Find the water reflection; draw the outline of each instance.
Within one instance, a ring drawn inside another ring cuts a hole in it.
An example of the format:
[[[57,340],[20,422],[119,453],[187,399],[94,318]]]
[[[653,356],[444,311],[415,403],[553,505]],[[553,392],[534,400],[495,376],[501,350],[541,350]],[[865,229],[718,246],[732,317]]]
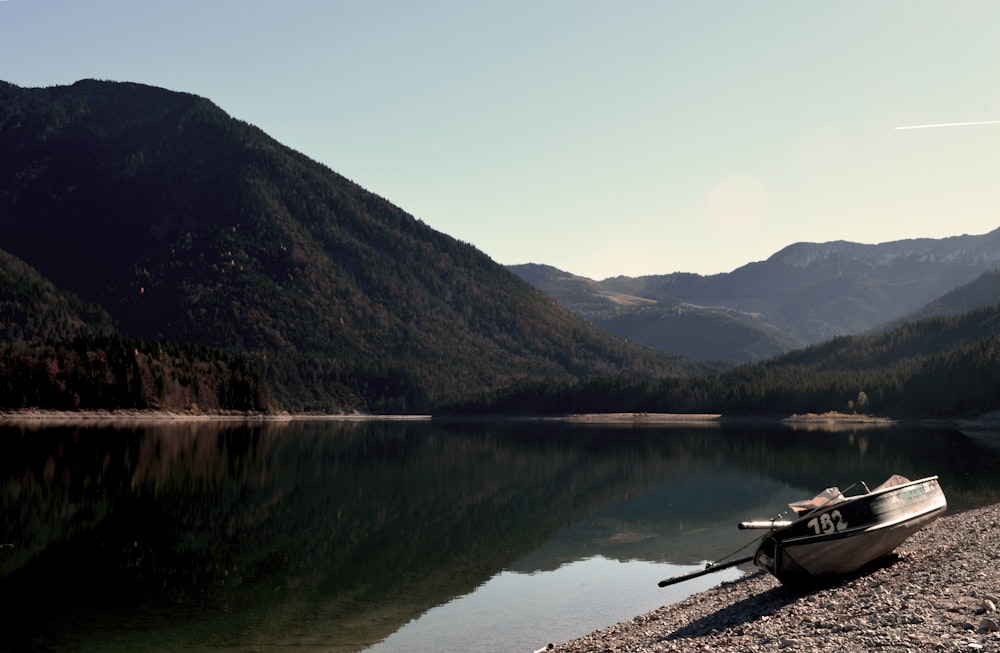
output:
[[[192,423],[0,428],[0,542],[14,545],[0,551],[0,608],[5,616],[0,649],[51,650],[359,650],[381,640],[434,607],[472,593],[499,574],[539,574],[589,560],[688,564],[725,555],[747,540],[733,525],[741,519],[773,516],[787,502],[834,483],[877,482],[896,472],[913,477],[939,473],[953,511],[999,501],[1000,450],[979,438],[937,430],[792,431],[785,429],[612,428],[544,424],[443,425],[432,423]],[[517,631],[516,617],[494,615],[499,631]],[[579,635],[597,627],[580,625]]]
[[[630,619],[662,604],[675,601],[741,575],[737,569],[723,570],[709,576],[695,579],[684,585],[659,588],[649,579],[667,577],[702,568],[658,564],[645,561],[620,561],[596,556],[567,564],[556,571],[527,574],[505,571],[493,577],[471,594],[433,608],[369,649],[365,653],[411,653],[416,650],[438,653],[480,651],[534,651],[551,641],[562,642],[592,631],[597,627],[581,628],[581,624],[611,624]],[[456,628],[456,624],[474,624],[470,629]]]

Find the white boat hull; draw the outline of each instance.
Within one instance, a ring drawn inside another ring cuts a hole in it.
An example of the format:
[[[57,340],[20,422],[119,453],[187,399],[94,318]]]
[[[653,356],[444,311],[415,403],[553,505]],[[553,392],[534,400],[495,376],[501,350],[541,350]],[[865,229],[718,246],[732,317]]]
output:
[[[754,557],[754,562],[774,575],[783,583],[796,584],[820,578],[853,573],[871,562],[888,554],[919,529],[935,519],[946,510],[947,503],[936,477],[928,477],[830,503],[808,513],[788,525],[774,530],[763,538]]]

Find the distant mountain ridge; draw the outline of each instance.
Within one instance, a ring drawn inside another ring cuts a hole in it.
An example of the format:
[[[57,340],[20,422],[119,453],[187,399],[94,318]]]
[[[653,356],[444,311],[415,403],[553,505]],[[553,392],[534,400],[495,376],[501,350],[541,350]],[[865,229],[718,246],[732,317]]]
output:
[[[942,263],[956,262],[969,265],[985,264],[994,267],[1000,264],[1000,229],[981,235],[963,235],[934,239],[926,238],[906,239],[875,244],[864,244],[841,240],[824,243],[798,243],[787,246],[773,255],[767,260],[785,263],[793,267],[804,268],[816,267],[818,262],[862,262],[874,266],[885,266],[901,259]]]
[[[618,283],[624,278],[611,279],[600,282],[571,274],[546,265],[527,264],[510,266],[512,270],[563,305],[584,317],[599,327],[635,341],[666,351],[675,352],[696,360],[720,360],[743,361],[764,358],[792,348],[796,343],[761,314],[720,306],[700,306],[656,293],[646,294]]]
[[[687,273],[612,278],[596,281],[552,270],[541,276],[536,265],[510,266],[512,270],[588,320],[613,332],[668,351],[695,358],[724,358],[754,360],[797,347],[821,342],[837,336],[864,332],[917,310],[955,288],[1000,267],[1000,228],[984,235],[965,235],[939,239],[910,239],[871,245],[841,241],[825,243],[798,243],[787,246],[764,261],[750,263],[727,273],[705,276]],[[698,334],[698,343],[686,342],[675,335],[687,328]],[[677,317],[679,307],[687,311],[688,318]],[[697,318],[701,326],[683,326]]]
[[[0,84],[0,248],[24,261],[55,285],[104,308],[122,333],[131,337],[192,343],[250,355],[275,387],[278,403],[288,409],[420,411],[471,392],[537,379],[566,379],[603,374],[654,375],[686,374],[698,366],[612,337],[564,309],[471,246],[438,232],[326,167],[274,141],[257,128],[234,119],[206,99],[138,84],[85,80],[69,86],[35,89]]]

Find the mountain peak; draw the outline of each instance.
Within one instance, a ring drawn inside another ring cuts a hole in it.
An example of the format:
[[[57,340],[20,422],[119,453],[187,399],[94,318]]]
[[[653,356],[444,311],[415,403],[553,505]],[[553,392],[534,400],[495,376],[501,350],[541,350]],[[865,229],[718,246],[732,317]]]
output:
[[[841,240],[823,243],[799,242],[786,246],[767,259],[770,262],[782,263],[794,268],[805,268],[831,259],[862,258],[876,246]]]
[[[39,89],[0,86],[0,247],[23,260],[59,287],[106,309],[126,336],[165,339],[251,353],[263,362],[289,408],[343,406],[342,397],[364,395],[367,409],[410,410],[524,380],[563,379],[607,373],[638,375],[675,374],[688,369],[675,358],[625,343],[562,309],[471,246],[433,230],[399,208],[227,114],[203,97],[132,83],[83,80],[72,85]]]
[[[887,265],[898,259],[905,259],[911,262],[964,262],[970,265],[978,265],[1000,260],[1000,228],[983,235],[962,235],[938,239],[926,238],[905,239],[874,244],[866,244],[842,240],[819,243],[801,242],[787,246],[769,257],[766,261],[784,264],[794,268],[802,269],[818,266],[849,263],[864,266],[870,265],[879,266]]]

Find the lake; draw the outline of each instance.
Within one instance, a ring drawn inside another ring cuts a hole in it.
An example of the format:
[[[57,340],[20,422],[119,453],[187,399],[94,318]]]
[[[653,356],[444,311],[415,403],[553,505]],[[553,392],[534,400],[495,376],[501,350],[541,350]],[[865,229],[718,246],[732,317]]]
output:
[[[810,496],[830,485],[877,484],[894,472],[914,478],[938,474],[953,512],[1000,502],[1000,449],[996,436],[972,436],[944,429],[846,429],[833,432],[776,425],[736,428],[714,426],[609,426],[535,422],[487,423],[290,421],[0,425],[0,611],[0,650],[67,651],[513,651],[527,652],[611,625],[740,575],[733,569],[661,590],[656,582],[730,555],[750,555],[755,534],[736,530],[738,520],[777,516],[790,501]]]

